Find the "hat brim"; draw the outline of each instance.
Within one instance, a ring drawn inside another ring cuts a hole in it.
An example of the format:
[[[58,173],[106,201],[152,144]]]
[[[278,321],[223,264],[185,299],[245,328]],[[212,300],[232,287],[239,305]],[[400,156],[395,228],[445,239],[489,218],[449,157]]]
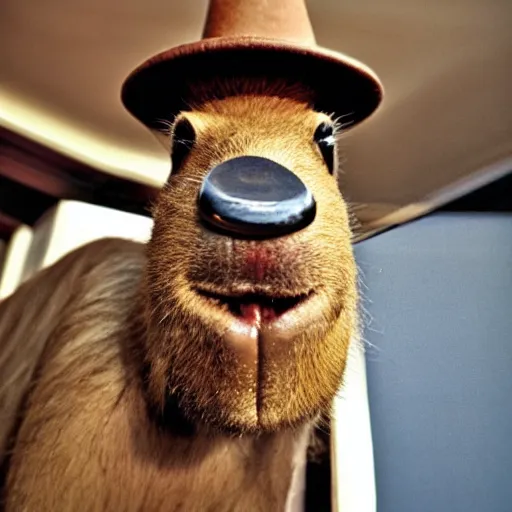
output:
[[[242,77],[246,79],[283,79],[290,83],[300,84],[312,93],[311,102],[315,109],[342,118],[342,122],[351,128],[371,115],[377,108],[382,100],[383,88],[377,76],[365,65],[346,56],[317,47],[306,47],[278,40],[250,37],[222,37],[206,39],[195,43],[183,45],[161,53],[151,58],[133,71],[123,84],[121,96],[123,103],[130,113],[151,129],[162,129],[162,120],[171,121],[180,112],[189,108],[195,99],[191,97],[193,86],[210,79],[230,79]],[[223,91],[211,91],[212,98],[222,97]]]

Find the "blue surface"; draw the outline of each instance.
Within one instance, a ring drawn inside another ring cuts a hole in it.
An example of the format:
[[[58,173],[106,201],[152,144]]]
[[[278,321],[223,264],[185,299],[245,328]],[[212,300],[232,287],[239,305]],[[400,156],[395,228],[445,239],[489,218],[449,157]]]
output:
[[[358,245],[355,252],[362,272],[364,305],[367,312],[365,339],[372,345],[367,352],[368,382],[376,469],[378,512],[512,512],[512,320],[512,215],[496,214],[443,214],[433,215],[383,234]]]

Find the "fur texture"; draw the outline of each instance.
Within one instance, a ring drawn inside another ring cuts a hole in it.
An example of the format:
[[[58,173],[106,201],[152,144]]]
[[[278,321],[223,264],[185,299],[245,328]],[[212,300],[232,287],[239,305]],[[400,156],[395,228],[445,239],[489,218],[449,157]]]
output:
[[[181,113],[193,126],[197,137],[181,168],[174,171],[153,208],[154,230],[148,247],[119,240],[103,240],[76,251],[30,281],[0,305],[0,411],[4,420],[0,428],[0,447],[5,469],[4,501],[8,511],[110,510],[269,511],[285,509],[295,465],[302,458],[295,453],[315,418],[328,410],[342,379],[349,343],[357,327],[356,270],[352,253],[348,215],[334,176],[330,175],[312,136],[317,126],[328,117],[311,110],[305,102],[277,97],[248,95],[198,103],[192,111]],[[209,169],[227,159],[244,155],[265,156],[293,170],[310,189],[317,200],[317,217],[306,229],[279,239],[254,241],[234,239],[208,231],[197,219],[196,200],[201,182]],[[251,366],[225,343],[227,311],[197,291],[233,296],[251,292],[281,297],[310,295],[315,321],[289,338],[273,339],[271,330],[259,336],[257,364]]]

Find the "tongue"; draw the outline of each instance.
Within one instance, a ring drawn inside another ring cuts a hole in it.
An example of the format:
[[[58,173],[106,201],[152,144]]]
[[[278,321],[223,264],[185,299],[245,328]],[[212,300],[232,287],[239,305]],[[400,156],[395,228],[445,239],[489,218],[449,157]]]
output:
[[[250,303],[248,304],[241,304],[240,309],[241,317],[248,323],[252,325],[261,325],[262,310],[261,305],[254,303]]]
[[[276,314],[274,309],[260,304],[254,303],[247,304],[240,304],[240,313],[243,320],[247,323],[251,325],[255,325],[259,326],[262,322],[268,322],[276,318]]]

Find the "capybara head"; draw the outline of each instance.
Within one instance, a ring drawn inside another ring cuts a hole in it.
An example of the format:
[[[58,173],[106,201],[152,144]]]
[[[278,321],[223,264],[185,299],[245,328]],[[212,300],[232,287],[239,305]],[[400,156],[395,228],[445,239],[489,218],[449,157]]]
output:
[[[245,94],[198,102],[175,118],[165,138],[172,157],[172,174],[153,207],[154,229],[148,248],[147,292],[147,336],[145,350],[148,359],[150,398],[161,406],[169,396],[175,397],[188,420],[225,432],[245,433],[270,432],[307,421],[328,410],[342,379],[350,340],[357,326],[357,285],[347,208],[338,187],[335,169],[335,123],[328,115],[315,111],[299,95]]]

